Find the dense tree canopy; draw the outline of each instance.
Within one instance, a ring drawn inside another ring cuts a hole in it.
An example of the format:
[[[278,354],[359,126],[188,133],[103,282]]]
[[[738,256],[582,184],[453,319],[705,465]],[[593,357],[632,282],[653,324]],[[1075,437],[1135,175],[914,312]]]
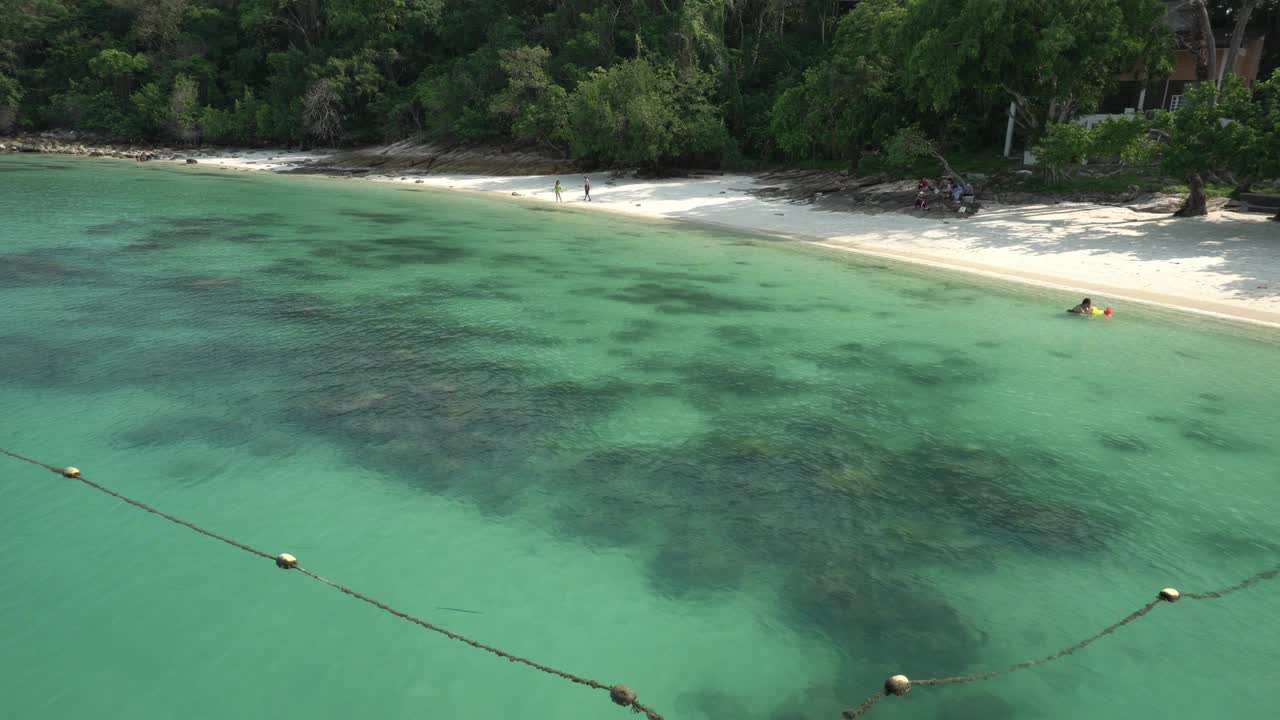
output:
[[[1038,136],[1049,125],[1093,108],[1122,72],[1141,62],[1156,74],[1166,66],[1171,42],[1158,0],[524,0],[9,0],[15,11],[0,13],[0,129],[83,128],[133,137],[224,143],[363,143],[414,137],[542,144],[597,163],[715,162],[731,157],[856,160],[860,151],[877,147],[905,126],[946,142],[990,143],[1011,100],[1027,133]]]

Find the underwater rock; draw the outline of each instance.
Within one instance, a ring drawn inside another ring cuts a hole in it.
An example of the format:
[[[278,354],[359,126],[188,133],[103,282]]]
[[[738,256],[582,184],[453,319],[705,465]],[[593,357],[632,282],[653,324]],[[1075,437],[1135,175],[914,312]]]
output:
[[[1095,435],[1100,443],[1105,446],[1114,449],[1132,452],[1148,452],[1152,449],[1149,443],[1136,435],[1121,433],[1101,433]]]
[[[723,720],[727,719],[744,720],[753,716],[749,709],[739,697],[720,689],[709,686],[680,694],[675,701],[675,707],[679,712],[679,717],[691,720]]]
[[[934,717],[938,720],[1011,720],[1026,716],[1018,713],[1017,708],[999,696],[989,692],[976,691],[966,688],[944,702],[942,708]]]
[[[737,325],[726,325],[716,327],[713,334],[716,342],[731,347],[757,347],[765,345],[768,341],[761,333],[751,326]]]
[[[677,597],[704,591],[722,591],[734,589],[740,584],[745,573],[744,564],[745,558],[728,547],[716,533],[687,529],[680,529],[669,533],[667,540],[661,546],[651,565],[651,571],[654,585],[660,592]]]
[[[1200,421],[1196,421],[1187,424],[1181,429],[1180,433],[1183,437],[1197,442],[1207,447],[1218,450],[1239,451],[1254,449],[1252,444],[1213,425]]]
[[[980,639],[963,620],[958,611],[943,600],[945,594],[915,582],[877,575],[876,568],[845,563],[832,563],[825,572],[793,574],[786,591],[789,606],[795,608],[802,618],[843,651],[879,658],[889,667],[915,667],[943,672],[968,666],[978,655]]]
[[[832,719],[841,717],[843,711],[855,706],[864,699],[854,691],[840,686],[834,682],[811,685],[790,695],[768,714],[768,720],[814,720],[818,718]],[[727,719],[731,717],[751,717],[750,716],[717,716],[716,720]]]
[[[640,282],[605,295],[608,299],[634,304],[652,306],[655,311],[668,314],[700,314],[711,315],[769,310],[771,306],[757,301],[738,298],[689,285],[653,282]]]
[[[260,433],[250,426],[240,422],[211,416],[197,415],[167,415],[129,425],[124,431],[118,433],[114,436],[120,444],[128,448],[158,447],[176,445],[203,444],[216,447],[234,447],[250,444],[258,440]]]
[[[633,319],[626,320],[624,329],[611,333],[610,337],[615,341],[628,343],[643,343],[656,337],[662,325],[657,321],[649,319]]]

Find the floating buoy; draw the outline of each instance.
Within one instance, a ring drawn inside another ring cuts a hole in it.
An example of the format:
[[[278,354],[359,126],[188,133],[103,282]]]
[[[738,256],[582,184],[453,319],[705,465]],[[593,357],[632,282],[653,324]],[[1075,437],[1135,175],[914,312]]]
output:
[[[636,693],[625,685],[615,685],[610,688],[610,693],[612,701],[616,704],[622,706],[633,706],[637,699]]]
[[[911,682],[907,676],[899,674],[892,676],[885,681],[885,691],[890,694],[896,696],[900,696],[905,694],[911,690]]]

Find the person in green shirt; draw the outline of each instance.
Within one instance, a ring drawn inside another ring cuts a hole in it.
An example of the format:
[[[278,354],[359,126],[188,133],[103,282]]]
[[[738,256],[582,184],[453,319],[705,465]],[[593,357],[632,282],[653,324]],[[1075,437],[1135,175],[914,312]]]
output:
[[[562,202],[562,190],[561,181],[557,180],[554,187],[554,191],[556,199],[558,203]]]

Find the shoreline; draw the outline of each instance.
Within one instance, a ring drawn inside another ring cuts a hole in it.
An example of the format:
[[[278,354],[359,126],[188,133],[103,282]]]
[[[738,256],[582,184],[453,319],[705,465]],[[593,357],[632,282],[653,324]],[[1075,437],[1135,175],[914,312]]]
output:
[[[825,210],[780,199],[767,199],[748,194],[761,186],[751,175],[723,175],[663,180],[615,179],[601,173],[593,178],[591,203],[583,201],[581,186],[565,186],[566,209],[588,212],[609,212],[634,218],[695,223],[809,245],[1078,294],[1101,296],[1108,305],[1110,298],[1258,326],[1280,329],[1280,235],[1266,216],[1219,212],[1207,218],[1181,219],[1147,215],[1122,208],[1074,204],[1017,206],[988,205],[981,215],[968,218],[956,216],[920,217],[906,213],[857,213]],[[1033,218],[1040,214],[1057,218],[1054,228],[1072,230],[1073,221],[1090,227],[1104,225],[1123,238],[1135,225],[1158,229],[1161,240],[1183,229],[1195,248],[1218,247],[1224,235],[1247,232],[1254,246],[1269,255],[1252,269],[1266,271],[1248,280],[1252,290],[1267,290],[1245,298],[1222,297],[1229,293],[1204,291],[1213,288],[1197,275],[1227,275],[1213,269],[1225,259],[1205,250],[1199,257],[1157,260],[1134,259],[1135,250],[1116,248],[1102,263],[1115,268],[1105,280],[1082,277],[1082,272],[1055,272],[1043,266],[1060,255],[1081,253],[1077,248],[1041,256],[1039,264],[1026,261],[1038,257],[1022,248],[1046,241]],[[334,177],[461,192],[532,203],[553,204],[555,176],[386,175],[370,174]],[[996,253],[954,242],[945,245],[932,242],[940,233],[1013,226],[1016,246]],[[276,154],[271,169],[258,158],[210,158],[200,164],[239,170],[270,170],[286,174],[309,160]],[[1140,285],[1166,281],[1183,292],[1169,292]],[[1193,270],[1182,263],[1199,259]]]
[[[641,180],[593,174],[592,203],[583,202],[581,180],[576,174],[558,176],[565,186],[566,209],[620,214],[634,218],[695,223],[840,251],[887,259],[1071,293],[1063,302],[1078,303],[1077,295],[1092,295],[1103,305],[1122,300],[1224,320],[1280,329],[1280,233],[1267,216],[1218,211],[1205,218],[1175,219],[1116,207],[1065,203],[1054,205],[986,205],[980,214],[970,217],[940,213],[932,217],[909,212],[866,213],[834,210],[753,194],[763,187],[755,177],[729,174],[675,179]],[[395,184],[415,188],[458,191],[533,203],[554,204],[554,176],[384,175],[373,173],[324,176]],[[214,155],[193,153],[196,167],[289,174],[329,154],[280,150],[248,150]],[[184,164],[186,157],[156,160]]]

